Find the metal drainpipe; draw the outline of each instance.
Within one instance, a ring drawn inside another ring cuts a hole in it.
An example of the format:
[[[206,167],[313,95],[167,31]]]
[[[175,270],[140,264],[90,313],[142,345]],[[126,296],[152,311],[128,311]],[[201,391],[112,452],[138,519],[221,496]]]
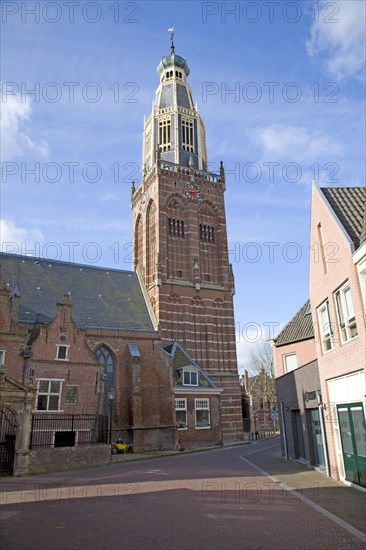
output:
[[[324,450],[324,454],[326,471],[326,475],[330,478],[330,470],[329,463],[328,450],[327,443],[325,435],[325,430],[324,413],[321,393],[318,389],[317,394],[318,406],[320,422],[321,427],[322,441]]]
[[[285,456],[286,460],[289,460],[288,450],[287,441],[287,434],[285,422],[285,416],[284,405],[283,401],[280,401],[281,409],[281,419],[283,435],[284,446],[285,452]]]

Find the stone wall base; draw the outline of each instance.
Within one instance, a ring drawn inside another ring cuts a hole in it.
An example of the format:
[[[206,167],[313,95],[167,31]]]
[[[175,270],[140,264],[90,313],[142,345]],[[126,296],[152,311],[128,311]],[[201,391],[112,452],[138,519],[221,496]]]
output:
[[[29,474],[37,474],[77,469],[87,467],[105,465],[111,463],[111,449],[110,445],[99,444],[97,445],[90,445],[71,447],[56,448],[36,449],[29,451]]]

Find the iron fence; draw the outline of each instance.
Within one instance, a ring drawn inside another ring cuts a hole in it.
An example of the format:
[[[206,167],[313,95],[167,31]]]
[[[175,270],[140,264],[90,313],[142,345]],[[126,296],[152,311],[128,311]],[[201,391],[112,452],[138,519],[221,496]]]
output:
[[[69,447],[81,445],[88,445],[108,442],[108,417],[103,415],[61,414],[32,414],[32,420],[30,444],[30,449],[53,447]]]

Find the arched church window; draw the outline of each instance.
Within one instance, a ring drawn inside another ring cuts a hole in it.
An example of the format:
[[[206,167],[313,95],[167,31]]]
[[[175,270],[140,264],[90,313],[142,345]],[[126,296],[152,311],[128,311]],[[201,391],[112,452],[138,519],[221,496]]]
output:
[[[147,283],[150,284],[154,279],[155,272],[156,250],[156,207],[154,201],[151,200],[149,204],[147,209],[146,222],[146,241],[147,263]]]
[[[101,346],[97,348],[95,353],[97,357],[99,364],[103,366],[104,370],[104,374],[106,374],[106,387],[108,388],[112,386],[113,384],[114,360],[113,356],[111,352],[106,346]]]
[[[184,238],[185,236],[185,228],[184,221],[169,217],[168,220],[168,230],[169,236],[179,237],[180,238]]]
[[[140,214],[139,214],[135,225],[134,248],[134,263],[136,268],[138,264],[142,269],[142,257],[143,246],[142,238],[143,240],[142,222],[142,218]]]
[[[200,236],[200,241],[203,242],[211,243],[215,243],[215,232],[214,227],[207,224],[200,224],[199,228]]]

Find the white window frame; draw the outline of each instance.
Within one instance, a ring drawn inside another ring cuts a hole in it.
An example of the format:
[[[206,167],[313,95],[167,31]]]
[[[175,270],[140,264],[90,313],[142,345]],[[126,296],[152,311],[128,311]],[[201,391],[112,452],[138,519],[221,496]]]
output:
[[[355,338],[358,334],[350,285],[349,281],[348,281],[334,293],[334,297],[337,311],[338,323],[342,343],[345,343]],[[357,332],[352,335],[353,329]],[[347,301],[346,292],[349,298]]]
[[[290,352],[292,353],[284,354],[283,357],[283,363],[284,373],[286,373],[293,372],[291,371],[298,369],[297,358],[296,352]],[[288,369],[287,362],[287,358],[295,356],[296,362],[296,366],[292,368]]]
[[[55,360],[62,361],[69,361],[69,357],[68,357],[70,345],[61,344],[57,344],[56,347],[56,355]],[[66,357],[64,358],[60,358],[59,355],[59,351],[61,347],[66,348]]]
[[[322,350],[324,354],[329,352],[334,349],[334,333],[332,325],[330,320],[329,307],[329,301],[328,299],[322,303],[317,309],[318,320],[319,324],[319,328],[322,345]],[[327,319],[327,323],[323,325],[323,321],[322,320],[323,316],[323,312],[326,312]],[[330,347],[327,350],[327,345]]]
[[[184,369],[183,370],[183,377],[182,375],[183,386],[188,386],[192,387],[193,386],[197,387],[199,384],[199,378],[198,371],[193,369],[186,368]],[[190,383],[186,384],[184,380],[185,378],[185,374],[188,373],[190,374]],[[191,375],[194,374],[195,374],[196,378],[196,383],[192,383],[191,380]]]
[[[177,414],[178,410],[180,412],[185,412],[185,427],[179,427],[178,422],[177,423],[177,429],[180,430],[187,430],[188,428],[188,420],[187,415],[188,417],[187,404],[187,398],[176,398],[175,401],[175,409]]]
[[[61,405],[62,387],[64,379],[52,378],[37,378],[37,390],[35,408],[35,412],[62,412],[60,406]],[[59,395],[58,404],[58,409],[49,409],[49,400],[50,396],[54,396],[55,395]],[[41,395],[47,395],[47,405],[46,409],[38,409],[38,397]],[[58,392],[51,392],[51,382],[60,382],[60,387]],[[40,382],[48,382],[48,392],[40,391]]]
[[[362,299],[363,303],[364,313],[366,316],[366,258],[365,258],[360,262],[358,263],[357,268],[359,280],[361,291]]]
[[[210,429],[211,427],[210,403],[210,402],[208,398],[196,398],[195,401],[195,426],[196,430],[206,429]],[[197,417],[197,412],[200,411],[208,411],[208,425],[204,426],[198,426]]]
[[[5,362],[5,358],[6,350],[4,349],[0,349],[0,368],[3,367],[4,367]]]

